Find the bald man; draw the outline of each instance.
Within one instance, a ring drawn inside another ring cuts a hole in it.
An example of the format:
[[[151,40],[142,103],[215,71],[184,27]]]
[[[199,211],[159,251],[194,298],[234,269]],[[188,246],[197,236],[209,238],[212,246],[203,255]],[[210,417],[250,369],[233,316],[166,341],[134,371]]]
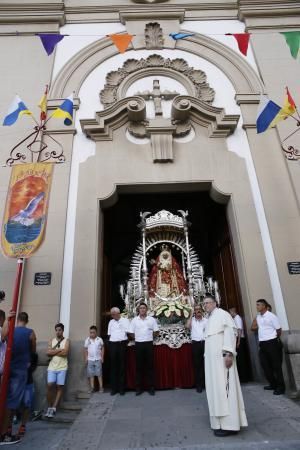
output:
[[[111,319],[108,326],[109,343],[110,365],[110,371],[111,375],[110,379],[111,389],[111,395],[114,395],[119,392],[121,396],[125,394],[126,351],[128,339],[127,333],[129,332],[129,319],[121,317],[119,308],[113,307],[111,310]]]

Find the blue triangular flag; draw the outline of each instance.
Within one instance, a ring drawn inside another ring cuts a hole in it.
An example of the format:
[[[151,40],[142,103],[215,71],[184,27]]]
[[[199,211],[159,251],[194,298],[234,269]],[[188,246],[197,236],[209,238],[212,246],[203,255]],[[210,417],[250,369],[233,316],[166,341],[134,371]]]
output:
[[[175,40],[183,39],[187,37],[194,36],[194,33],[177,33],[173,32],[168,35],[173,38]]]
[[[60,42],[65,36],[66,35],[56,34],[51,34],[37,33],[37,34],[40,38],[44,48],[48,55],[48,56],[52,54],[58,42]]]

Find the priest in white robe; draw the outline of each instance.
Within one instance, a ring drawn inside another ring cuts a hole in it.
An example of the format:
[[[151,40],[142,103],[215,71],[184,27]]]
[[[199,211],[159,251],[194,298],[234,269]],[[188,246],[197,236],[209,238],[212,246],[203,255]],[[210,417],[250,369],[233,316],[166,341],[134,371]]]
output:
[[[205,380],[211,427],[213,429],[216,436],[225,436],[237,433],[241,427],[248,426],[236,363],[236,339],[237,331],[233,320],[229,313],[218,307],[215,299],[212,295],[207,295],[204,300],[204,307],[208,315],[208,320],[205,332]]]

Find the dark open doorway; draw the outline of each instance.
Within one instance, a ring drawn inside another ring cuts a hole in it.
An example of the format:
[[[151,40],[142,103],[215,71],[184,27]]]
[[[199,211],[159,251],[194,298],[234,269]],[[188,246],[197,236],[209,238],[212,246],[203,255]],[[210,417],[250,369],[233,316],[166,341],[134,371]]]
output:
[[[189,192],[191,193],[153,194],[132,194],[120,195],[117,203],[109,209],[104,210],[103,279],[101,297],[101,329],[106,330],[109,317],[109,311],[112,306],[118,306],[122,310],[124,305],[119,292],[119,286],[128,280],[131,259],[140,240],[140,233],[137,226],[140,220],[140,211],[149,211],[153,214],[163,209],[167,210],[175,214],[180,209],[189,211],[189,220],[191,224],[189,234],[191,244],[199,256],[200,262],[204,265],[206,276],[213,276],[219,283],[221,295],[221,305],[225,310],[232,306],[236,306],[239,312],[243,315],[241,298],[239,288],[230,233],[226,216],[226,205],[218,204],[211,199],[208,192]]]
[[[152,215],[163,209],[167,210],[174,214],[178,214],[178,210],[189,210],[188,220],[191,224],[189,230],[190,243],[199,257],[200,262],[204,267],[206,277],[211,276],[218,281],[221,297],[221,307],[226,310],[232,307],[236,307],[238,313],[243,317],[243,309],[230,230],[227,219],[227,205],[214,202],[207,191],[198,192],[141,194],[120,194],[116,203],[109,208],[103,210],[104,225],[103,246],[103,265],[101,299],[101,324],[102,336],[105,337],[108,323],[110,319],[110,307],[117,306],[123,311],[124,304],[119,291],[120,284],[125,284],[129,277],[129,271],[132,257],[141,239],[140,231],[137,226],[140,221],[140,212],[150,211]],[[246,365],[250,368],[248,354]],[[248,369],[248,380],[251,376]]]

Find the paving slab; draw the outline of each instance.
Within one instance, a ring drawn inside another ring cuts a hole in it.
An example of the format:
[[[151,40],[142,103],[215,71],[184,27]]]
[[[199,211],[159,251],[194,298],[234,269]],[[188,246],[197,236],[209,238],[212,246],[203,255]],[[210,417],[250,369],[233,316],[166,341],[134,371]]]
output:
[[[200,395],[194,390],[179,390],[158,391],[153,398],[147,392],[138,397],[132,392],[127,392],[125,396],[111,396],[107,393],[101,394],[94,394],[77,418],[71,427],[54,428],[59,424],[41,424],[37,422],[30,425],[29,433],[18,447],[23,450],[61,450],[166,450],[300,450],[300,403],[289,399],[285,396],[274,396],[272,392],[263,390],[263,385],[250,383],[242,386],[249,426],[236,435],[223,438],[216,438],[210,428],[205,391]],[[45,441],[35,446],[43,429]]]

